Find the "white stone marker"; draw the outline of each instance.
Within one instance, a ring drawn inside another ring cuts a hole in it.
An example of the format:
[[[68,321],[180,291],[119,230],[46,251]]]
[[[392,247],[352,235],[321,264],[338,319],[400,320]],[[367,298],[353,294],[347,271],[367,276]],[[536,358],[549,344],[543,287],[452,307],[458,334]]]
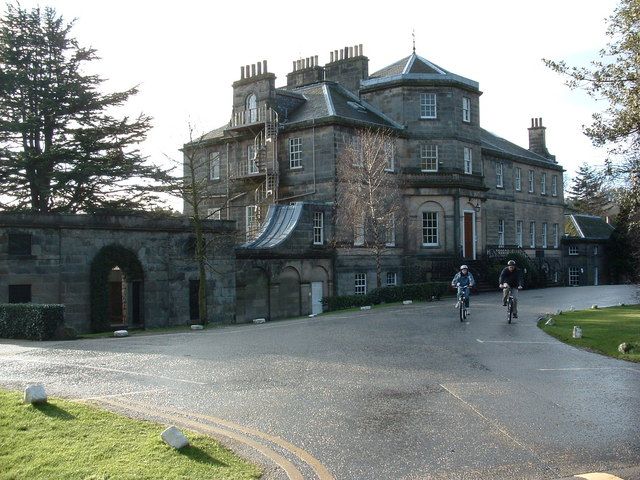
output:
[[[361,309],[359,310],[371,310],[371,306],[363,306],[359,308]]]
[[[621,343],[618,347],[618,351],[621,353],[625,354],[630,351],[630,347],[628,343],[624,342],[625,343]]]
[[[266,320],[265,318],[257,318],[253,320],[254,325],[255,324],[263,324],[267,321]]]
[[[203,330],[204,328],[204,326],[199,324],[194,324],[190,326],[191,330]]]
[[[545,323],[545,325],[550,326],[556,325],[555,324],[554,320],[553,318],[549,318]]]
[[[591,309],[598,309],[598,305],[595,304],[591,306]]]
[[[45,385],[39,384],[35,385],[31,385],[27,386],[24,392],[24,396],[23,403],[27,404],[28,403],[32,404],[37,403],[43,403],[47,402],[47,397],[44,386]]]
[[[129,335],[127,330],[118,330],[114,331],[114,337],[128,337]]]
[[[185,435],[175,426],[171,426],[165,430],[161,433],[161,437],[165,443],[176,449],[180,449],[190,444]]]
[[[573,338],[577,339],[582,338],[582,331],[581,327],[577,326],[574,326],[573,329]]]
[[[403,303],[403,305],[408,305],[412,304],[412,300],[404,300]]]

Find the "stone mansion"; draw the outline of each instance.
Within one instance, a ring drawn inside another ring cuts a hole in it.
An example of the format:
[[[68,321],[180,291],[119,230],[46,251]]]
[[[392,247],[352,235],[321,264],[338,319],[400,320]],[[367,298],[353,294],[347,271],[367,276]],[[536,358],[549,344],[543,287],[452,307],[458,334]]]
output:
[[[360,128],[379,128],[391,133],[396,143],[388,174],[402,176],[406,219],[392,235],[383,259],[384,281],[389,285],[402,284],[409,268],[421,265],[428,280],[437,276],[439,266],[447,266],[442,276],[453,276],[452,266],[461,261],[471,264],[498,248],[514,248],[543,261],[549,278],[558,283],[562,272],[560,240],[564,230],[563,169],[545,147],[545,129],[540,118],[531,119],[528,150],[481,128],[479,83],[451,72],[414,53],[372,74],[361,45],[330,51],[328,64],[320,65],[317,56],[296,60],[284,86],[276,87],[276,75],[268,71],[266,61],[241,67],[239,79],[234,82],[230,122],[183,146],[185,161],[197,159],[202,166],[198,171],[208,190],[206,210],[212,218],[235,220],[239,231],[236,276],[238,302],[247,304],[238,316],[273,316],[275,305],[287,302],[291,310],[281,314],[309,313],[322,296],[365,293],[375,287],[373,262],[366,248],[359,247],[356,234],[353,245],[336,247],[331,241],[337,230],[332,214],[336,198],[336,161],[343,147]],[[185,213],[190,214],[190,206],[185,202]]]

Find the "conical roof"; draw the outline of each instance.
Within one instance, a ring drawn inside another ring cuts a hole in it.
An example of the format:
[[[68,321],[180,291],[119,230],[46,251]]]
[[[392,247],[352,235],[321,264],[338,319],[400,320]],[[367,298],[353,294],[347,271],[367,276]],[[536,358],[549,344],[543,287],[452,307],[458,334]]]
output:
[[[403,81],[417,81],[445,83],[457,83],[478,90],[479,86],[478,82],[466,78],[451,72],[418,55],[414,51],[411,55],[400,60],[371,74],[367,80],[361,81],[361,88],[377,86],[382,84]]]

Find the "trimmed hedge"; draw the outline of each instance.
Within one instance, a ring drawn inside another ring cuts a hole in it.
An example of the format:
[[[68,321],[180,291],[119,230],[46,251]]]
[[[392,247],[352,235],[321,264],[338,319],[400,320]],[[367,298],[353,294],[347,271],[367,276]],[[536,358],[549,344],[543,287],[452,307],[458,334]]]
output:
[[[405,300],[425,300],[430,301],[434,299],[438,299],[448,291],[449,285],[447,282],[429,282],[427,283],[408,284],[399,286],[385,287],[375,289],[365,295],[336,296],[332,297],[324,297],[322,301],[325,311],[331,311],[384,303],[390,303],[399,302]]]
[[[48,304],[0,304],[0,337],[5,338],[36,340],[42,341],[54,338],[56,331],[64,322],[64,305]]]

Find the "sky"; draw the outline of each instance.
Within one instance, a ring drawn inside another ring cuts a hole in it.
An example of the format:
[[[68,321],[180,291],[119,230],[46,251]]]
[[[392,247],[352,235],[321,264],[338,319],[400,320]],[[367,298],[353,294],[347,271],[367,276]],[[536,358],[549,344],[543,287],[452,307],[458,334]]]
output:
[[[362,43],[372,73],[411,54],[414,30],[416,53],[449,71],[477,81],[483,94],[480,99],[480,123],[483,128],[527,149],[529,128],[532,117],[542,117],[546,131],[547,147],[571,177],[581,164],[602,164],[607,150],[593,147],[581,128],[591,123],[591,115],[607,106],[565,86],[563,78],[544,65],[541,58],[567,61],[570,65],[587,66],[607,43],[606,20],[617,6],[617,0],[539,0],[533,3],[508,0],[455,0],[447,2],[429,0],[381,2],[361,1],[263,1],[223,2],[184,0],[179,2],[62,0],[37,1],[21,0],[22,7],[51,6],[67,20],[77,19],[72,32],[82,46],[93,46],[101,58],[90,68],[105,79],[104,92],[122,90],[138,85],[141,92],[130,100],[122,114],[135,115],[141,112],[153,117],[153,127],[141,149],[151,162],[164,166],[181,159],[179,148],[189,140],[189,123],[198,135],[228,123],[231,113],[232,83],[240,78],[240,66],[267,60],[269,71],[276,74],[276,87],[284,86],[294,60],[318,55],[321,66],[329,61],[329,51]],[[181,201],[172,201],[173,208],[181,209]]]

